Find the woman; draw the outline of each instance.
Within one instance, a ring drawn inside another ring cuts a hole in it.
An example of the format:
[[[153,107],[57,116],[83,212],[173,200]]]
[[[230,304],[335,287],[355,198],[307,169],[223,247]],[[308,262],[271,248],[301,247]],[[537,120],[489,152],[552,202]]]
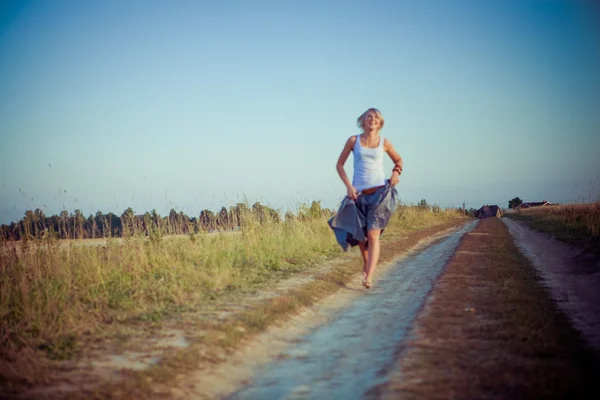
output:
[[[380,131],[384,125],[384,119],[380,111],[374,108],[370,108],[357,119],[357,123],[363,132],[348,139],[339,157],[336,167],[338,173],[347,188],[347,196],[342,203],[340,210],[330,222],[342,247],[346,250],[351,246],[358,244],[363,258],[363,286],[370,288],[372,284],[372,279],[380,255],[380,236],[397,206],[397,193],[394,187],[399,181],[403,166],[402,159],[389,140],[380,136]],[[352,183],[348,179],[343,166],[352,151],[354,155],[354,173]],[[394,167],[388,181],[383,166],[384,151],[393,160]]]

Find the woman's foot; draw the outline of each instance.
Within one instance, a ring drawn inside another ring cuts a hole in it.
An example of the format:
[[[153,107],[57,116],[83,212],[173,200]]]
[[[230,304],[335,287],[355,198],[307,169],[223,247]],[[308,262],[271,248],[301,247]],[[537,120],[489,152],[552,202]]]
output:
[[[363,282],[363,286],[368,289],[370,289],[372,285],[372,277],[367,273],[364,277]]]

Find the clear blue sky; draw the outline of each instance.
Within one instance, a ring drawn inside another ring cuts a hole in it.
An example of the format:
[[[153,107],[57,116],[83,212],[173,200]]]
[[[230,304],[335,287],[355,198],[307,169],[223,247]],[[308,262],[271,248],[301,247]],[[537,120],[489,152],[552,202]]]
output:
[[[398,189],[403,202],[414,203],[423,198],[443,206],[498,204],[505,207],[511,197],[562,202],[600,197],[600,8],[591,1],[341,1],[331,2],[309,1],[71,1],[0,2],[0,224],[21,218],[26,209],[40,208],[48,215],[80,208],[86,216],[97,211],[121,213],[130,205],[138,214],[155,208],[164,216],[172,207],[194,217],[204,208],[216,210],[245,199],[284,209],[315,200],[334,208],[346,192],[334,168],[346,138],[359,132],[354,120],[369,107],[379,107],[386,120],[381,135],[391,140],[404,159],[405,168]],[[351,158],[345,166],[352,173]]]

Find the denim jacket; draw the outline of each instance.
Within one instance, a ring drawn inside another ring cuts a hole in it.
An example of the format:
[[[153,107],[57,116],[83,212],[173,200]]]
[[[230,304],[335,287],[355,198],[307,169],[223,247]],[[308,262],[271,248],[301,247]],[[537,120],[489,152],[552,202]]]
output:
[[[388,180],[385,186],[374,193],[369,195],[360,194],[358,198],[354,200],[348,197],[344,198],[336,215],[328,221],[329,225],[335,234],[337,241],[344,251],[349,251],[351,247],[358,245],[358,242],[365,242],[367,238],[367,229],[384,229],[392,215],[399,205],[398,193]]]

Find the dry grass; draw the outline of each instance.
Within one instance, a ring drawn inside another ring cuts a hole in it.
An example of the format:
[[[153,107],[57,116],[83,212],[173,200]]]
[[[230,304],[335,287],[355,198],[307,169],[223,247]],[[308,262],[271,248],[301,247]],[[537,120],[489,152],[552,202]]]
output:
[[[409,343],[401,357],[401,372],[387,389],[388,398],[426,399],[527,399],[542,398],[553,399],[598,398],[597,371],[593,360],[578,334],[550,298],[534,269],[519,252],[505,226],[497,218],[488,218],[481,221],[472,234],[466,236],[434,289],[435,295],[427,302],[424,310],[418,318],[413,341]]]
[[[287,223],[251,226],[243,230],[241,235],[198,235],[187,240],[152,242],[139,238],[130,238],[121,244],[110,241],[103,247],[72,246],[67,249],[60,249],[59,242],[30,243],[20,256],[14,249],[2,251],[0,279],[0,313],[4,323],[0,329],[1,347],[48,346],[66,336],[77,336],[86,330],[92,330],[107,319],[122,320],[160,314],[178,307],[189,307],[203,301],[208,301],[220,292],[253,285],[279,273],[297,270],[339,253],[324,220],[292,221]]]
[[[112,324],[151,324],[184,311],[190,311],[228,295],[264,285],[295,273],[309,269],[326,260],[343,257],[324,217],[265,223],[250,219],[241,229],[241,234],[193,235],[186,240],[150,240],[140,237],[131,237],[119,242],[110,239],[103,247],[72,245],[64,249],[59,241],[46,239],[18,244],[3,243],[0,252],[0,315],[2,322],[0,329],[0,358],[13,362],[19,354],[34,354],[42,366],[41,354],[53,360],[69,359],[77,353],[81,338],[94,336]],[[403,207],[393,218],[384,236],[384,242],[407,232],[455,221],[462,216],[452,211],[435,213],[425,212],[415,207]],[[248,330],[262,329],[272,321],[269,315],[253,319],[256,327]]]
[[[522,210],[512,213],[506,214],[507,217],[514,218],[523,221],[533,228],[554,235],[559,239],[568,243],[581,246],[597,254],[600,254],[600,202],[589,204],[575,204],[538,207]]]
[[[335,263],[333,267],[317,274],[316,279],[295,287],[280,296],[262,301],[244,311],[237,313],[221,323],[208,327],[202,325],[203,336],[191,340],[190,347],[183,351],[169,352],[160,363],[145,371],[128,373],[127,378],[117,384],[104,386],[93,391],[78,394],[77,399],[108,398],[123,399],[152,397],[152,395],[168,393],[177,386],[178,379],[185,375],[185,371],[195,371],[213,367],[213,365],[226,361],[229,353],[250,340],[252,335],[262,332],[273,323],[283,320],[303,307],[309,306],[340,289],[345,287],[348,282],[359,274],[361,263],[359,254],[355,254],[343,261]],[[454,216],[446,216],[450,220],[443,223],[433,223],[431,217],[423,214],[421,220],[430,226],[419,229],[412,227],[398,231],[402,236],[387,237],[381,248],[381,262],[385,263],[414,246],[422,240],[436,233],[463,223],[465,219]]]

